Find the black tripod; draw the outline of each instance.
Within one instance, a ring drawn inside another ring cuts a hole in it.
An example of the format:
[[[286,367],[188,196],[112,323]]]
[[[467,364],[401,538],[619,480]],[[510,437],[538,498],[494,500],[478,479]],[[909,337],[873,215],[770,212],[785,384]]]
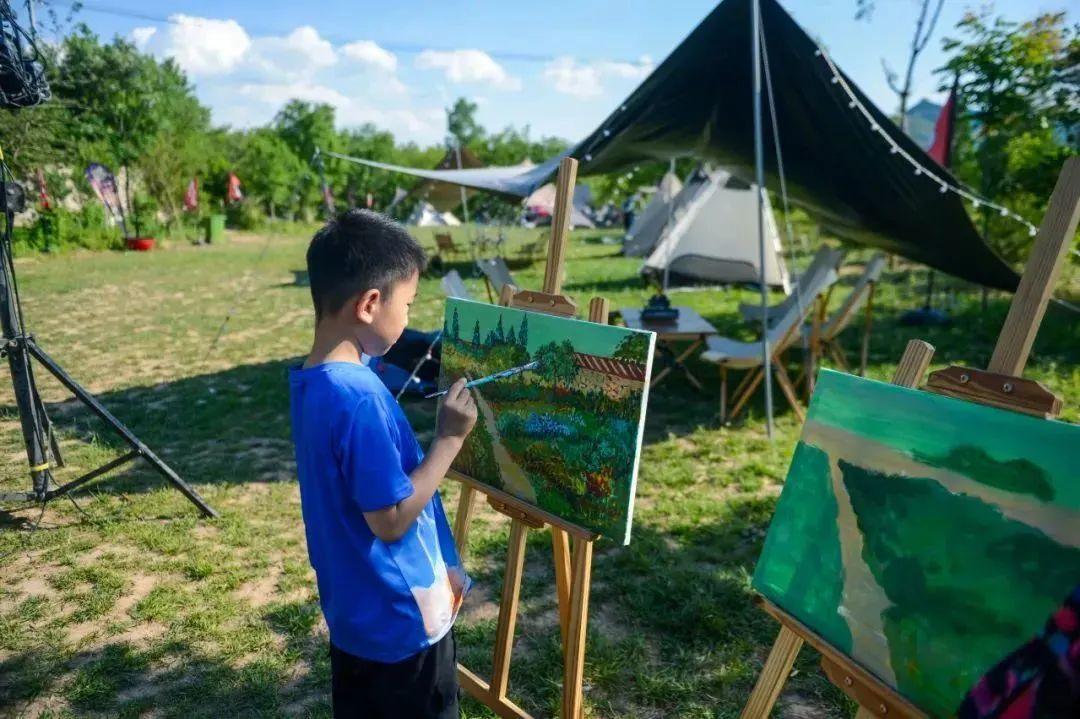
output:
[[[32,491],[20,493],[0,493],[0,501],[32,501],[42,503],[67,495],[76,489],[114,469],[141,457],[190,500],[204,516],[217,518],[218,514],[198,493],[119,421],[90,393],[79,385],[50,357],[35,342],[33,336],[27,333],[23,319],[12,256],[11,239],[15,213],[21,211],[25,205],[25,195],[21,186],[0,176],[0,207],[5,219],[0,245],[0,325],[3,335],[0,356],[8,359],[16,402],[32,477]],[[60,486],[54,486],[50,467],[64,465],[55,435],[36,386],[31,358],[35,359],[96,415],[113,429],[131,447],[129,452]]]

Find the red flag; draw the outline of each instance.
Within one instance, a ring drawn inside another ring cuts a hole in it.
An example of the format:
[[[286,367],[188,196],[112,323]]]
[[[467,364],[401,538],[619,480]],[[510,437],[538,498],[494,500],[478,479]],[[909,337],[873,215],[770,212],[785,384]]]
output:
[[[928,152],[931,158],[944,168],[948,169],[951,159],[951,151],[955,122],[955,106],[956,88],[955,84],[935,123],[934,140]]]
[[[51,209],[51,201],[47,189],[45,178],[42,169],[38,168],[36,177],[38,186],[39,200],[41,207],[46,210]]]
[[[183,205],[185,211],[195,211],[198,207],[198,187],[197,178],[192,178],[187,188],[184,196]]]
[[[241,191],[241,184],[239,179],[234,173],[230,173],[228,178],[227,199],[230,202],[238,202],[243,199],[243,195]]]

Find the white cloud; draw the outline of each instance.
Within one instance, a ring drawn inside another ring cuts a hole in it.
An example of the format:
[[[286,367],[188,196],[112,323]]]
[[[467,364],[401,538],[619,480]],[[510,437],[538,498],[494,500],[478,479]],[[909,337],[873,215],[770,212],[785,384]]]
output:
[[[238,89],[239,94],[265,104],[276,106],[280,106],[294,99],[317,103],[326,103],[336,107],[346,105],[351,101],[343,94],[331,87],[302,82],[292,83],[254,83],[241,85]]]
[[[443,71],[447,79],[454,83],[487,83],[501,90],[520,90],[522,86],[521,80],[508,74],[505,69],[485,52],[473,49],[463,49],[451,51],[423,50],[417,58],[415,66],[421,69],[433,69]]]
[[[256,38],[252,43],[250,55],[247,61],[254,68],[276,75],[284,75],[291,78],[308,77],[316,71],[333,65],[338,61],[337,55],[331,43],[321,37],[315,28],[308,26],[296,27],[288,36],[272,36]]]
[[[604,94],[604,78],[630,79],[635,80],[644,78],[653,70],[652,59],[645,55],[636,63],[609,61],[600,61],[589,63],[578,63],[573,57],[561,56],[545,66],[542,75],[547,82],[558,92],[580,98],[593,98]]]
[[[241,25],[234,20],[220,20],[176,14],[169,17],[170,25],[162,54],[172,57],[183,70],[192,75],[218,75],[230,73],[241,61],[252,45],[251,38]],[[148,43],[154,32],[146,36]]]
[[[132,41],[140,51],[146,48],[150,41],[157,32],[157,28],[152,26],[146,27],[138,27],[133,29],[130,35]]]
[[[396,72],[397,66],[397,57],[393,54],[372,41],[357,41],[343,46],[340,51],[348,58],[363,64],[392,73]]]

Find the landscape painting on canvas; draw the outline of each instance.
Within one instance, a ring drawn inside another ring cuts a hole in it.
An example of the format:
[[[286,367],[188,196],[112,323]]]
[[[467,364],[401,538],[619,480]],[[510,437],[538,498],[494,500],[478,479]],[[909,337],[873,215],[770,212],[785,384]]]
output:
[[[1080,488],[1076,464],[1080,427],[823,370],[753,580],[753,587],[931,716],[952,716],[969,688],[993,665],[1038,633],[1080,579]]]
[[[456,299],[448,299],[442,343],[440,387],[446,387],[459,376],[477,378],[535,362],[535,369],[473,388],[479,411],[478,421],[453,465],[454,470],[575,524],[623,543],[628,543],[655,334]]]

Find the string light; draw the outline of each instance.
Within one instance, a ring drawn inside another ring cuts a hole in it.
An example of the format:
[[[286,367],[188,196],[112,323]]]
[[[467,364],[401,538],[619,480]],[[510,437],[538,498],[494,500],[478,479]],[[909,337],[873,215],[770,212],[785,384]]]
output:
[[[1008,217],[1026,226],[1031,236],[1036,236],[1037,228],[1018,214],[1001,205],[996,204],[966,188],[958,184],[952,184],[947,178],[940,175],[932,169],[924,166],[908,152],[899,146],[896,142],[876,120],[867,108],[857,97],[824,50],[819,47],[814,52],[814,57],[822,57],[831,74],[830,83],[834,85],[839,84],[849,99],[848,107],[857,110],[864,118],[873,132],[881,136],[890,146],[889,152],[893,155],[898,154],[912,166],[916,176],[925,175],[938,184],[940,193],[951,192],[973,203],[974,210],[984,206],[998,211],[1002,217]]]

